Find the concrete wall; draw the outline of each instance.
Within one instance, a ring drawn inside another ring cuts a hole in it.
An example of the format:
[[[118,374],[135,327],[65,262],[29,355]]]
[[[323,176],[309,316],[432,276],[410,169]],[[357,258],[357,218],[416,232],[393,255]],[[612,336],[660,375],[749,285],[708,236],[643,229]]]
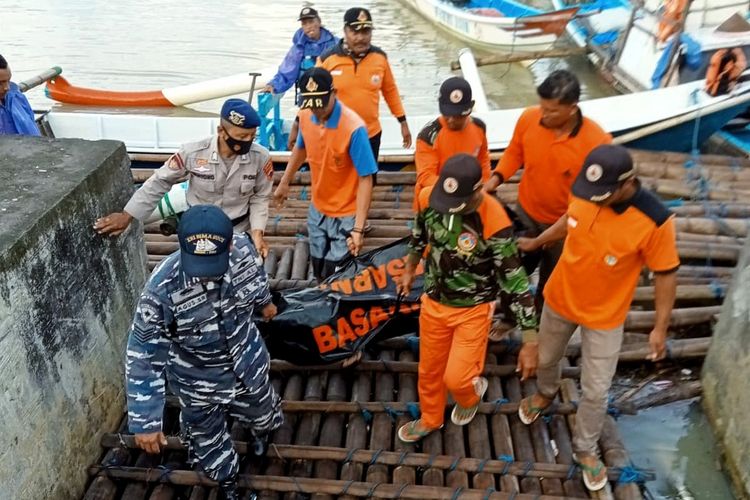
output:
[[[703,396],[704,406],[722,447],[726,464],[741,498],[750,498],[750,392],[748,388],[750,384],[750,239],[748,239],[738,264],[734,282],[722,308],[721,316],[714,330],[711,346],[702,370]]]
[[[112,141],[57,140],[0,136],[0,339],[0,499],[79,499],[87,480],[86,467],[97,460],[100,454],[99,439],[102,433],[115,430],[124,412],[123,364],[126,335],[137,298],[146,277],[146,259],[142,233],[137,226],[118,238],[109,240],[96,235],[91,226],[98,215],[121,209],[133,190],[128,160],[123,144]]]

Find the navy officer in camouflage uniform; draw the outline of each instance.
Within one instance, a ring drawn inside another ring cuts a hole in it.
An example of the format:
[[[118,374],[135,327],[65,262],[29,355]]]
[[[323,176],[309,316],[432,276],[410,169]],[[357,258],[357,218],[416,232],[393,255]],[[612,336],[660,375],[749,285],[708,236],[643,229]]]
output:
[[[420,357],[418,371],[418,390],[422,417],[399,428],[398,437],[405,442],[415,442],[443,426],[447,392],[451,393],[456,402],[451,415],[452,423],[466,426],[474,417],[489,381],[482,377],[489,331],[496,301],[501,290],[511,300],[510,308],[523,332],[524,345],[519,354],[518,370],[524,379],[535,372],[537,353],[537,316],[526,273],[521,263],[512,234],[512,223],[499,201],[482,190],[482,171],[479,161],[470,154],[458,154],[446,159],[436,185],[421,190],[418,197],[418,211],[412,231],[409,256],[398,286],[399,293],[406,294],[410,292],[418,262],[425,257],[425,280],[420,312]]]
[[[125,231],[133,219],[145,220],[152,214],[158,203],[173,185],[188,180],[187,201],[189,205],[212,204],[221,207],[232,220],[236,232],[248,232],[261,255],[265,257],[269,249],[263,237],[268,217],[268,210],[273,182],[272,177],[273,167],[269,151],[254,141],[261,118],[252,106],[241,99],[228,99],[222,107],[220,123],[214,136],[193,143],[185,144],[136,191],[121,212],[112,213],[96,220],[93,228],[101,234],[118,235]]]
[[[228,500],[238,498],[235,483],[239,465],[227,428],[226,413],[244,422],[256,440],[260,440],[283,422],[280,399],[269,381],[270,357],[260,334],[252,319],[254,311],[259,311],[264,320],[270,320],[277,313],[271,298],[267,277],[256,249],[245,234],[233,234],[232,222],[217,206],[197,205],[185,211],[178,229],[180,250],[167,257],[153,272],[140,298],[128,341],[126,375],[129,427],[139,447],[150,453],[158,453],[166,441],[162,429],[166,379],[180,402],[182,431],[189,437],[191,449],[208,476],[219,482]]]

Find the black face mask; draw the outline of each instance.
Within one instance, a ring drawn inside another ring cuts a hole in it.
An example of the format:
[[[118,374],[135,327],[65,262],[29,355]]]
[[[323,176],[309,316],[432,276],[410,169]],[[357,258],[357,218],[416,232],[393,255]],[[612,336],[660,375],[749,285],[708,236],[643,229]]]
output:
[[[234,138],[222,127],[226,135],[225,141],[227,145],[235,154],[242,155],[246,154],[250,151],[253,141],[253,139],[246,141],[239,140]]]

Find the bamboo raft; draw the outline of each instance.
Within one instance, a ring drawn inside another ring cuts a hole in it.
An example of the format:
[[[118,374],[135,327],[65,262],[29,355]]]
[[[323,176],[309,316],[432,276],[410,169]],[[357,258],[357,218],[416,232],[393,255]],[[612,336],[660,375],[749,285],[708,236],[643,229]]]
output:
[[[573,463],[571,438],[575,423],[579,344],[570,344],[560,397],[550,413],[527,428],[515,416],[518,401],[535,390],[534,380],[521,382],[515,374],[515,357],[519,344],[511,339],[489,345],[485,372],[490,386],[475,420],[464,428],[454,426],[447,417],[445,427],[414,446],[398,442],[397,428],[417,415],[417,338],[409,335],[383,341],[371,349],[360,364],[342,371],[337,365],[298,367],[280,360],[272,361],[272,382],[284,400],[285,424],[273,433],[268,454],[261,459],[249,456],[246,432],[236,421],[230,429],[241,458],[240,486],[256,490],[264,500],[310,498],[317,500],[340,498],[543,499],[590,498]],[[673,329],[697,333],[700,338],[671,339],[668,354],[673,359],[701,359],[708,349],[710,332],[727,289],[748,229],[750,202],[750,160],[712,155],[697,158],[682,154],[633,151],[637,171],[644,184],[665,199],[677,216],[678,246],[683,265],[678,272],[677,302],[672,318]],[[170,397],[164,418],[169,444],[160,456],[150,456],[137,450],[124,422],[117,433],[102,436],[102,460],[88,469],[91,481],[83,499],[212,500],[219,497],[214,483],[186,463],[187,453],[179,438],[178,411]],[[281,211],[272,210],[266,233],[271,251],[264,264],[274,290],[314,285],[306,236],[306,218],[309,201],[309,173],[299,173],[293,183],[288,203]],[[374,192],[365,250],[375,248],[409,234],[415,176],[413,172],[380,172]],[[653,478],[653,472],[632,467],[612,417],[608,415],[599,444],[602,457],[610,469],[610,485],[595,498],[643,499],[639,483]],[[647,334],[654,322],[652,277],[643,272],[627,321],[621,363],[644,361],[649,352]],[[144,227],[150,269],[177,248],[176,238],[160,235],[157,223]],[[518,175],[498,189],[498,198],[511,206],[516,202]],[[623,403],[612,404],[609,414],[632,413],[643,405]],[[143,182],[153,170],[133,169],[135,182]]]
[[[529,427],[522,425],[515,414],[519,399],[535,390],[533,381],[520,382],[515,373],[511,346],[497,345],[488,353],[485,374],[491,384],[475,420],[463,429],[447,420],[445,427],[416,445],[404,445],[396,438],[397,428],[417,414],[416,356],[405,338],[391,339],[357,366],[343,371],[336,366],[298,367],[282,361],[272,361],[272,382],[284,399],[285,423],[273,433],[267,455],[260,459],[250,456],[247,434],[239,423],[232,423],[231,433],[241,458],[240,486],[257,490],[262,499],[331,498],[373,497],[378,498],[545,499],[590,498],[580,479],[580,471],[573,465],[571,444],[577,367],[565,368],[566,384],[572,387],[546,417]],[[105,434],[101,440],[104,453],[101,461],[88,469],[92,479],[84,499],[139,499],[162,500],[183,498],[193,500],[214,499],[218,493],[210,480],[186,464],[187,451],[176,435],[179,427],[174,400],[168,399],[164,429],[170,437],[162,456],[150,456],[137,450],[123,423],[119,433]],[[653,478],[653,471],[632,468],[613,423],[607,425],[601,441],[601,452],[610,467],[611,486],[599,498],[642,499],[637,482]],[[627,407],[617,411],[632,412]]]

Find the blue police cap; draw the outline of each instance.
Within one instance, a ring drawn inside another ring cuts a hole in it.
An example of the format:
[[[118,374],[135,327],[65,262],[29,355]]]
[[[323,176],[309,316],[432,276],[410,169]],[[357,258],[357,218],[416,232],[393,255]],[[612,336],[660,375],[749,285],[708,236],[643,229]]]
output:
[[[260,125],[260,117],[254,108],[247,102],[241,99],[235,98],[226,100],[221,109],[221,117],[230,123],[238,127],[246,129],[255,128]]]
[[[178,238],[180,246],[180,256],[182,269],[189,277],[216,277],[225,275],[229,265],[230,244],[232,240],[233,228],[231,220],[219,207],[212,205],[195,205],[182,214],[178,227]]]

